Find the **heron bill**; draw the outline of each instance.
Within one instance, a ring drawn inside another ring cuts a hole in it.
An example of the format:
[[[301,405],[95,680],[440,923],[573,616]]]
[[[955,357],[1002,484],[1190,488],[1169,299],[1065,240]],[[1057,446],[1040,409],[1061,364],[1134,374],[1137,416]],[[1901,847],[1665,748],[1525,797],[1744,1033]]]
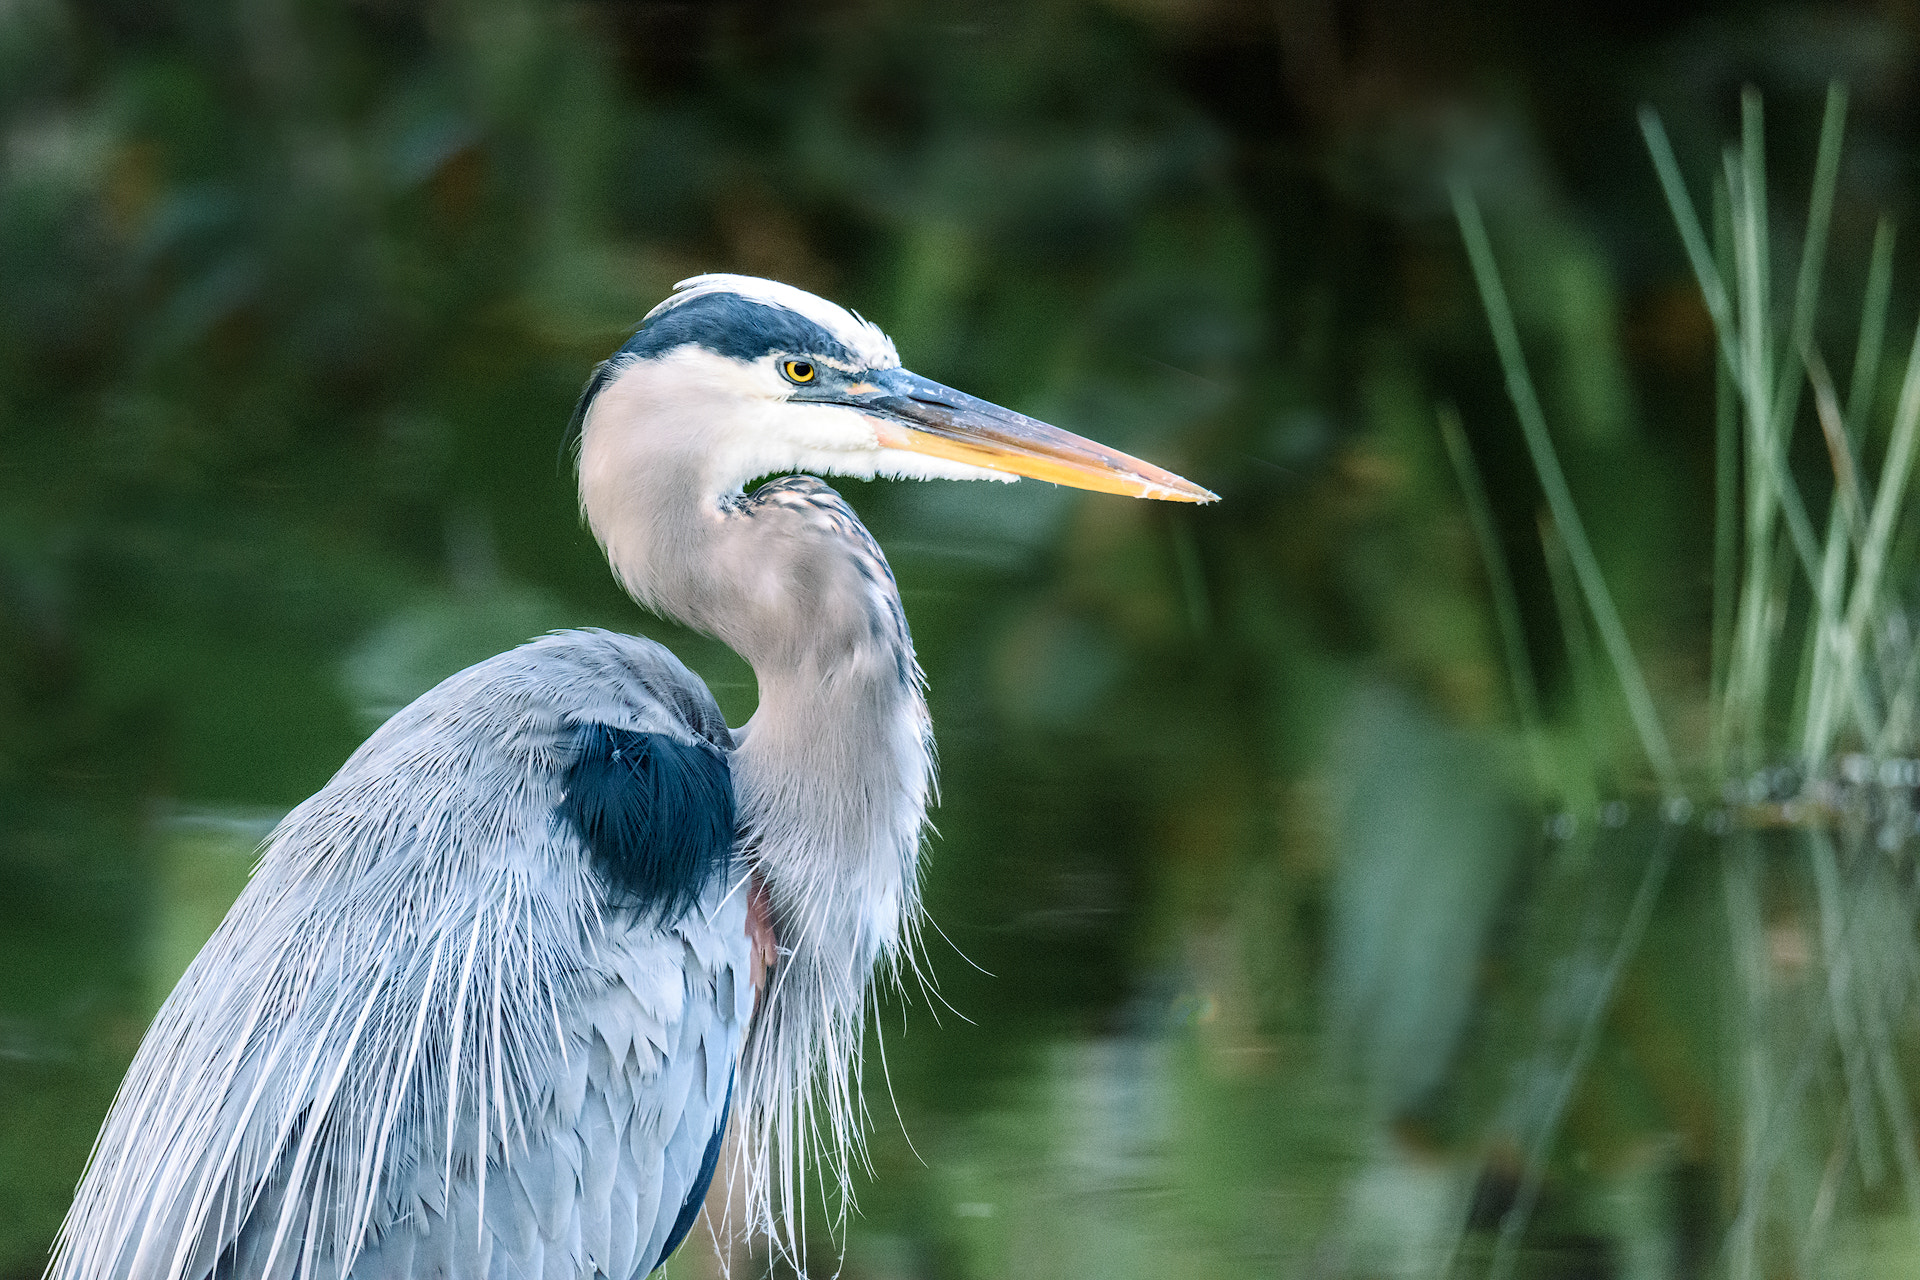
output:
[[[903,370],[890,370],[875,376],[851,402],[875,420],[879,445],[1082,489],[1159,500],[1200,503],[1217,501],[1215,494],[1168,471],[1114,449]]]

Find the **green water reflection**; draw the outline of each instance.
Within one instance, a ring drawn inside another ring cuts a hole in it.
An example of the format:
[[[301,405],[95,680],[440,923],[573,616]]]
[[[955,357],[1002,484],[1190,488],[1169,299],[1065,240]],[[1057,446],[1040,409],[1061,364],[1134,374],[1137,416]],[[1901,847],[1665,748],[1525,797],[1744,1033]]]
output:
[[[1920,1264],[1911,853],[1851,836],[1837,859],[1792,824],[1731,834],[1707,826],[1715,339],[1633,125],[1642,98],[1658,105],[1703,193],[1745,77],[1767,89],[1780,208],[1804,199],[1825,80],[1858,85],[1823,312],[1812,336],[1845,369],[1876,215],[1912,205],[1913,34],[1893,11],[1822,17],[1823,43],[1776,36],[1802,18],[1744,5],[1638,19],[1565,6],[1160,4],[752,5],[29,2],[0,6],[0,1280],[36,1276],[101,1118],[151,1013],[244,881],[254,842],[392,710],[457,668],[555,626],[609,626],[659,637],[705,677],[736,724],[753,709],[752,674],[728,651],[645,617],[619,595],[577,517],[559,439],[584,374],[679,277],[714,268],[778,275],[856,306],[889,329],[914,368],[1163,463],[1224,495],[1192,511],[1021,486],[840,485],[888,549],[931,683],[943,786],[926,876],[940,989],[885,1012],[888,1079],[868,1080],[873,1177],[841,1242],[816,1237],[818,1274],[967,1277],[1909,1274]],[[1699,807],[1666,825],[1595,638],[1562,622],[1538,498],[1445,197],[1444,177],[1464,175],[1485,204],[1573,486]],[[1455,404],[1484,474],[1546,723],[1547,782],[1518,723],[1482,558],[1436,423]],[[1820,433],[1804,425],[1787,465],[1822,475]],[[1903,600],[1915,594],[1913,537],[1891,558]],[[1899,284],[1892,330],[1912,325],[1915,292]]]

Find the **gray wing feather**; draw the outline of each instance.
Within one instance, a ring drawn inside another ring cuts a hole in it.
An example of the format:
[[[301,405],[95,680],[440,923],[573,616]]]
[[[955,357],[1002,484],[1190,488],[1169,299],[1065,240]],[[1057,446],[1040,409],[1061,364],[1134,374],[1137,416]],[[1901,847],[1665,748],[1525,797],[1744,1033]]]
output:
[[[490,1272],[491,1280],[540,1280],[544,1258],[544,1242],[533,1236],[516,1249],[512,1248],[504,1241],[499,1239],[494,1240]]]
[[[510,1259],[528,1257],[537,1238],[537,1224],[532,1205],[505,1164],[495,1163],[488,1168],[488,1196],[485,1211],[485,1224],[493,1245],[493,1259],[496,1264],[503,1256]],[[510,1148],[508,1158],[513,1159]]]
[[[415,1259],[422,1233],[410,1229],[411,1223],[399,1225],[398,1229],[390,1230],[377,1247],[370,1250],[356,1266],[356,1274],[367,1280],[404,1280],[409,1277],[430,1274],[424,1270],[415,1271]]]
[[[665,1261],[662,1251],[703,1162],[706,1151],[727,1108],[733,1080],[732,1058],[723,1056],[723,1047],[710,1037],[684,1054],[691,1064],[689,1072],[691,1095],[680,1109],[671,1135],[660,1155],[664,1166],[662,1186],[680,1189],[677,1194],[660,1197],[652,1232],[643,1250],[643,1258],[654,1267]]]
[[[577,1177],[570,1163],[556,1157],[553,1143],[534,1144],[516,1154],[509,1167],[511,1175],[532,1219],[535,1239],[558,1240],[562,1234],[567,1210],[577,1194]]]
[[[683,1134],[713,1132],[726,1103],[714,1090],[714,1060],[735,1061],[745,1031],[745,895],[717,885],[688,917],[663,925],[605,908],[576,836],[554,820],[569,725],[580,719],[732,745],[707,691],[664,650],[635,638],[580,632],[551,636],[454,676],[383,726],[324,789],[278,827],[246,892],[161,1011],[121,1089],[61,1235],[51,1280],[567,1280],[629,1280],[653,1258],[686,1193]]]

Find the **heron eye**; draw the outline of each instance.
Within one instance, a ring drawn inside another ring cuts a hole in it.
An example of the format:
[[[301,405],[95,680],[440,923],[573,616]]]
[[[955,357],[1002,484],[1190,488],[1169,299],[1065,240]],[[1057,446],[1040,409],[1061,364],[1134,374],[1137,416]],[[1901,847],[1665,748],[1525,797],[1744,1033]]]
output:
[[[813,381],[816,376],[816,369],[812,363],[802,360],[788,360],[782,363],[782,371],[789,380],[797,384],[804,384]]]

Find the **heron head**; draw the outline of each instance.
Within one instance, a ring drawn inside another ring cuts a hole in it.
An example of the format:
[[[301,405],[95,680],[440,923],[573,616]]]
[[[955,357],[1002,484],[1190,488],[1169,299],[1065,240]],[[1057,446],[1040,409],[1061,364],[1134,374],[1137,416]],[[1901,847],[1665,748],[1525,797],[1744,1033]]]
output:
[[[666,448],[699,466],[708,485],[727,493],[758,476],[796,471],[858,478],[1041,479],[1070,486],[1147,498],[1209,503],[1215,495],[1163,469],[1064,431],[904,370],[890,338],[856,314],[790,285],[739,275],[703,275],[683,282],[643,322],[632,338],[596,370],[576,409],[575,422],[591,449],[594,437],[645,437],[643,448]]]

